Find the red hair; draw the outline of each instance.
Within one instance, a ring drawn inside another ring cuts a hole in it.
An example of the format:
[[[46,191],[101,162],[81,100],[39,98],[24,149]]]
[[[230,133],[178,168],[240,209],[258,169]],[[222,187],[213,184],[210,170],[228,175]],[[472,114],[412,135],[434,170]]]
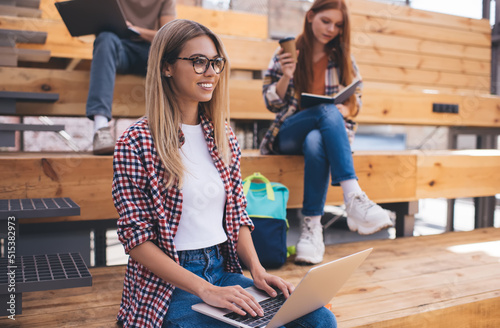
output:
[[[355,75],[351,59],[350,46],[350,21],[348,9],[344,0],[316,0],[306,14],[304,21],[303,32],[298,36],[296,44],[299,51],[298,63],[294,75],[294,82],[297,94],[299,95],[303,92],[308,92],[313,74],[313,46],[314,36],[312,26],[307,17],[312,13],[314,15],[326,10],[336,9],[341,11],[343,18],[343,25],[341,33],[325,45],[325,53],[339,65],[340,69],[339,83],[345,86],[349,85],[352,81]],[[353,95],[345,105],[349,107],[352,117],[357,115],[355,95]]]

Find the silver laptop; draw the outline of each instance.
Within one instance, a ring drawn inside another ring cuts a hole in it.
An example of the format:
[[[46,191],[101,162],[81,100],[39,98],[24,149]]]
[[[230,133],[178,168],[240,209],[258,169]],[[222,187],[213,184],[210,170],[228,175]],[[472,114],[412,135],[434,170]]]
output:
[[[372,248],[338,259],[334,261],[311,268],[302,279],[288,299],[281,301],[282,305],[278,307],[276,312],[264,310],[265,314],[264,317],[241,316],[229,310],[213,307],[205,303],[199,303],[192,306],[193,310],[222,321],[234,326],[247,328],[254,327],[263,327],[270,328],[279,327],[288,323],[329,303],[355,270],[356,270],[372,251]],[[266,308],[268,303],[275,301],[280,301],[280,296],[272,299],[268,294],[253,287],[250,287],[246,289],[255,297],[262,307]]]

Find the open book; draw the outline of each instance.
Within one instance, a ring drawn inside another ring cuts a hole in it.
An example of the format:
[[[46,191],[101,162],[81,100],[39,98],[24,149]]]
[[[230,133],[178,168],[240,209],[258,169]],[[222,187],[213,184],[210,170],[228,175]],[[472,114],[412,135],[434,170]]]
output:
[[[308,93],[301,93],[301,108],[307,108],[321,104],[340,104],[344,102],[355,92],[356,88],[362,81],[356,78],[354,81],[334,96],[333,97]]]

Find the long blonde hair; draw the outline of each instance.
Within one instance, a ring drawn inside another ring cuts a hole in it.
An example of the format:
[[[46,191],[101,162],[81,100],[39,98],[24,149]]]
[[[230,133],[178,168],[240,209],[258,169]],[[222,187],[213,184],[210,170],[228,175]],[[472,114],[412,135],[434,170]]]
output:
[[[204,26],[196,22],[183,19],[176,19],[164,25],[157,33],[152,42],[148,62],[146,81],[146,114],[154,143],[161,161],[165,169],[166,187],[171,186],[177,182],[181,187],[185,170],[179,151],[180,146],[179,131],[181,124],[181,112],[176,100],[177,96],[174,91],[170,79],[163,75],[165,63],[174,64],[187,41],[200,36],[208,36],[213,42],[219,55],[229,60],[221,40],[214,33]],[[228,87],[229,71],[229,62],[227,62],[210,101],[199,104],[199,111],[205,115],[213,124],[215,145],[219,154],[227,165],[229,158],[229,149],[226,125],[229,121],[229,91]]]
[[[316,14],[325,10],[336,9],[341,11],[343,18],[343,24],[342,33],[325,45],[325,52],[340,66],[340,74],[339,79],[341,84],[345,86],[349,85],[353,80],[355,74],[352,63],[350,48],[350,29],[351,31],[349,12],[346,4],[344,0],[315,0],[308,12]],[[313,65],[312,61],[313,55],[313,44],[314,36],[311,24],[305,16],[303,30],[297,39],[297,47],[300,51],[298,59],[298,64],[294,74],[294,81],[296,90],[299,95],[302,92],[310,92],[308,89],[311,84],[311,79],[313,75]],[[350,116],[355,117],[358,113],[355,96],[353,94],[349,99],[346,105],[350,110]]]

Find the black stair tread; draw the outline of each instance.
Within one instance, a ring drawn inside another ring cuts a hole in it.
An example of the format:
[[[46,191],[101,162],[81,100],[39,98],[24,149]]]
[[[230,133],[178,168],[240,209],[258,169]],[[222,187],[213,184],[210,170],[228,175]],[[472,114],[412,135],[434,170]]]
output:
[[[0,131],[60,131],[64,130],[65,126],[59,124],[55,125],[37,124],[12,123],[0,123]]]
[[[38,218],[64,216],[76,216],[80,215],[80,207],[70,198],[64,197],[66,198],[44,198],[22,199],[0,199],[0,220],[5,220],[10,216],[14,216],[16,219],[21,218]]]
[[[56,254],[29,255],[19,256],[14,259],[6,257],[0,259],[0,294],[7,294],[9,285],[12,281],[13,276],[15,276],[15,287],[16,293],[50,290],[66,288],[83,287],[92,285],[92,277],[84,261],[79,253],[58,253]]]
[[[0,91],[0,99],[14,99],[21,102],[55,102],[59,100],[59,93],[34,92],[30,92],[10,91]]]

